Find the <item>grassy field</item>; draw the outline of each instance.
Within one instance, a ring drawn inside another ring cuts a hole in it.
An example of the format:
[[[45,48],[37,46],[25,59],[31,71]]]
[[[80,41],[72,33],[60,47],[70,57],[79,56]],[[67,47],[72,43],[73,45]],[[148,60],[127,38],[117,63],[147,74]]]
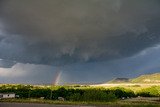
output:
[[[132,90],[132,91],[136,92],[141,90],[144,89],[151,87],[157,86],[158,88],[159,86],[159,92],[160,90],[160,83],[148,83],[150,84],[144,83],[117,83],[119,84],[115,83],[116,84],[108,83],[110,84],[105,84],[91,85],[91,87],[99,87],[108,88],[117,87],[121,87]]]
[[[1,98],[0,103],[4,102],[17,103],[34,103],[49,104],[67,105],[88,105],[103,106],[107,105],[108,106],[118,106],[116,105],[123,107],[133,107],[131,106],[137,107],[135,106],[140,107],[160,107],[160,105],[159,98],[155,97],[156,98],[150,98],[138,97],[140,98],[135,98],[123,100],[119,100],[112,102],[83,102],[79,101],[75,102],[74,100],[74,102],[70,101],[56,101],[50,100],[34,99],[2,99]]]

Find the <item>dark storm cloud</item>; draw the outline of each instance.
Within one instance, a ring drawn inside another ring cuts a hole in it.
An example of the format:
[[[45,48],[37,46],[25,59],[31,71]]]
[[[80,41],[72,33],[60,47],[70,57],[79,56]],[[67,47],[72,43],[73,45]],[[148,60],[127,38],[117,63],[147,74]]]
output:
[[[10,68],[11,67],[15,64],[17,63],[13,61],[4,60],[0,59],[0,67],[6,68]]]
[[[4,31],[0,33],[0,58],[2,59],[11,60],[24,63],[29,63],[55,65],[61,65],[79,62],[105,61],[114,59],[127,57],[135,54],[140,51],[153,46],[160,42],[160,29],[160,4],[159,0],[113,0],[46,0],[13,0],[0,0],[0,30]]]

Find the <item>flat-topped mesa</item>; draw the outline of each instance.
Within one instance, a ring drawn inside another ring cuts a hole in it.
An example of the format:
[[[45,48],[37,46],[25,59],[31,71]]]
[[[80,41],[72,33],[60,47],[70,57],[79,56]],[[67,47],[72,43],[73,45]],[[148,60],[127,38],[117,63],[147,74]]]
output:
[[[108,82],[109,83],[122,83],[129,82],[131,80],[128,78],[115,78],[115,79]]]

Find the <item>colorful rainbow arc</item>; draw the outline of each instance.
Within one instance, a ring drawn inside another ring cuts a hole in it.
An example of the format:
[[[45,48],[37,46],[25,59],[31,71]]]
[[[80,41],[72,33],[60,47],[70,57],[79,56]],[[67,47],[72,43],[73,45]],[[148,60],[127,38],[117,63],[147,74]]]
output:
[[[56,76],[54,76],[54,79],[52,83],[54,85],[59,85],[61,79],[62,71],[58,70],[57,69]]]

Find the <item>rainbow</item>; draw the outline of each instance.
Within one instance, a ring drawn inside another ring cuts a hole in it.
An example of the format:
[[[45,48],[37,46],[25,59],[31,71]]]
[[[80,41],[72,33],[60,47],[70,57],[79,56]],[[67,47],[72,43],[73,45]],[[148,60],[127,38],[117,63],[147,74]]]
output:
[[[58,68],[56,71],[56,76],[55,74],[54,79],[52,83],[54,85],[59,85],[60,83],[62,72],[62,70],[61,72]]]

